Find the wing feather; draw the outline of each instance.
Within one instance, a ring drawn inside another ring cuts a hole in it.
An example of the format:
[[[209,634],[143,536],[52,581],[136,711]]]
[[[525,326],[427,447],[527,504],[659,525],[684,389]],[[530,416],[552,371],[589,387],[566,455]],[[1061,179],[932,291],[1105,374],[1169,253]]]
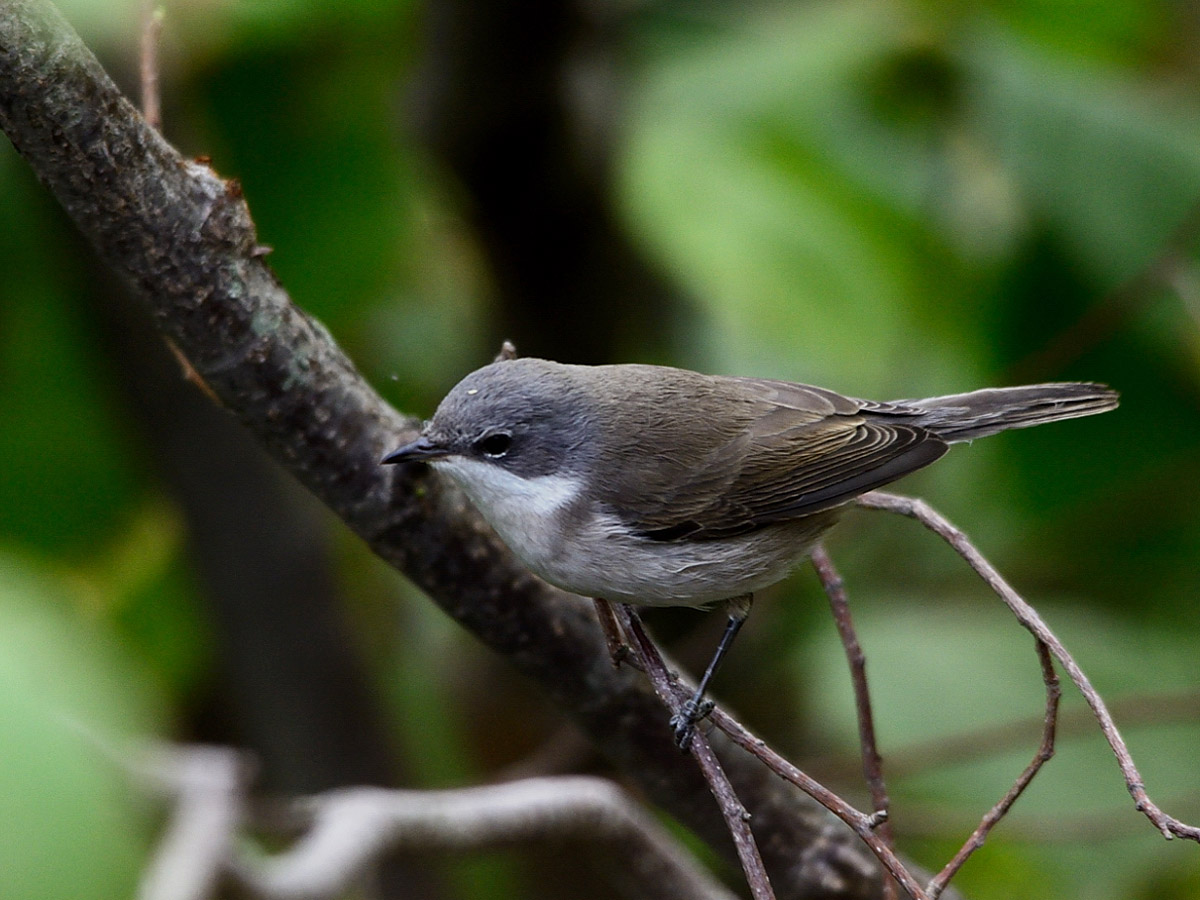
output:
[[[624,504],[625,520],[642,535],[659,540],[705,540],[734,536],[829,509],[930,463],[945,453],[949,445],[922,427],[861,415],[861,410],[872,406],[827,391],[789,383],[738,379],[741,394],[749,393],[757,399],[734,433],[724,428],[723,439],[695,456],[632,506]]]

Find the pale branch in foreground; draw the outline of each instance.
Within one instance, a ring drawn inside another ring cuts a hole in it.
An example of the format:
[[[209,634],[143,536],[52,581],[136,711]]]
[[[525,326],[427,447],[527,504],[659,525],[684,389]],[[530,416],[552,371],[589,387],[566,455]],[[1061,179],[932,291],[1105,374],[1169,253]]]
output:
[[[222,874],[227,870],[236,848],[236,836],[243,820],[243,796],[247,767],[242,756],[230,749],[217,747],[157,748],[143,754],[133,764],[89,733],[88,738],[107,755],[126,765],[136,780],[173,800],[174,806],[165,833],[139,884],[138,900],[204,900],[216,896]]]
[[[138,900],[204,900],[218,896],[218,884],[229,878],[244,894],[257,900],[293,900],[338,897],[355,888],[389,853],[424,851],[464,852],[534,842],[572,846],[572,852],[592,856],[621,896],[640,900],[734,900],[735,895],[713,878],[649,815],[623,791],[605,779],[587,776],[540,777],[481,787],[435,791],[347,788],[296,800],[289,803],[308,828],[288,849],[266,857],[246,850],[251,831],[247,814],[245,763],[236,751],[215,747],[159,747],[127,765],[134,780],[174,800],[166,831],[139,887]]]
[[[605,779],[587,776],[535,777],[496,785],[437,791],[350,788],[299,801],[314,819],[309,832],[286,852],[261,861],[238,863],[237,879],[255,895],[276,900],[322,895],[339,896],[386,853],[436,850],[461,852],[528,842],[573,845],[573,852],[594,854],[609,880],[620,885],[620,895],[637,898],[676,897],[685,900],[733,900],[734,895],[698,864],[685,849],[623,791]]]

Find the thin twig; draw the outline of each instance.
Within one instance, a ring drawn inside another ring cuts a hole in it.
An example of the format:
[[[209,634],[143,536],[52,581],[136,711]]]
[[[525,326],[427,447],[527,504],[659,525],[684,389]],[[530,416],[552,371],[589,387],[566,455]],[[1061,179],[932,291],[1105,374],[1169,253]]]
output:
[[[857,636],[846,595],[844,582],[822,544],[818,544],[811,554],[811,561],[829,600],[831,609],[847,658],[855,697],[863,773],[870,790],[875,816],[882,820],[875,831],[886,846],[894,850],[894,836],[890,821],[890,802],[882,770],[882,758],[878,751],[870,696],[866,672],[866,660]],[[884,878],[884,900],[895,900],[897,886],[892,878]]]
[[[1042,739],[1035,756],[1005,795],[983,818],[972,834],[946,866],[930,882],[927,889],[932,898],[936,898],[942,893],[949,882],[971,855],[982,846],[991,830],[1006,814],[1044,764],[1054,755],[1057,715],[1061,692],[1061,688],[1048,647],[1043,641],[1037,639],[1036,646],[1046,692],[1046,702]]]
[[[859,497],[857,501],[863,508],[887,511],[915,519],[948,542],[984,580],[1012,611],[1021,625],[1042,641],[1079,689],[1098,720],[1102,731],[1116,757],[1127,787],[1135,802],[1135,807],[1147,817],[1168,840],[1176,836],[1200,842],[1200,828],[1182,822],[1166,814],[1149,797],[1126,744],[1119,732],[1103,700],[1072,656],[1036,612],[1003,578],[969,541],[965,534],[921,500],[880,492],[870,492]]]
[[[140,102],[142,115],[146,123],[154,130],[161,132],[162,125],[159,52],[165,11],[155,0],[143,0],[141,15],[141,29],[139,45],[139,58]],[[176,343],[170,337],[164,337],[164,342],[180,366],[184,379],[196,385],[210,400],[220,405],[220,400]]]
[[[142,25],[140,41],[140,87],[142,115],[148,125],[155,130],[161,131],[162,121],[159,82],[159,64],[158,53],[165,11],[153,0],[143,0],[142,9]]]
[[[690,753],[697,761],[727,823],[754,900],[774,900],[774,895],[749,823],[750,815],[734,791],[707,739],[701,730],[697,729],[689,746]],[[656,693],[670,712],[677,713],[682,701],[656,647],[643,629],[639,618],[631,606],[619,603],[616,607],[618,621],[632,641],[644,669]]]
[[[769,770],[806,793],[848,825],[870,849],[887,871],[914,900],[931,900],[921,885],[899,859],[895,852],[875,832],[881,821],[879,817],[862,812],[835,793],[826,788],[769,747],[763,739],[756,736],[719,707],[715,707],[710,716],[713,725],[722,731],[736,744],[763,762]]]
[[[593,602],[610,657],[614,667],[619,667],[623,662],[628,662],[640,668],[640,663],[632,658],[630,654],[631,648],[626,642],[622,634],[620,624],[611,603],[601,598],[595,598]]]
[[[900,860],[888,841],[884,841],[876,832],[887,815],[864,813],[813,779],[769,747],[764,740],[754,735],[733,717],[716,706],[709,715],[713,725],[728,735],[733,742],[763,762],[769,770],[806,793],[848,825],[867,845],[894,880],[915,900],[932,900]],[[690,695],[687,689],[669,675],[656,648],[646,634],[632,608],[622,604],[617,607],[619,620],[626,633],[630,637],[656,692],[669,710],[676,710]],[[738,823],[736,809],[742,806],[729,791],[737,806],[727,811],[721,796],[717,798],[735,839],[745,822]],[[693,745],[702,740],[704,748],[710,748],[702,731],[697,730]]]

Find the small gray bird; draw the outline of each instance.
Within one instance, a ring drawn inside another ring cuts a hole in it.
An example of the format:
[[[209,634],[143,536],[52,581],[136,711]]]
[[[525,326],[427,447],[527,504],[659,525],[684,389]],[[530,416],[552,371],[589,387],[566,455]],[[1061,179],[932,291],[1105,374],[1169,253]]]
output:
[[[383,458],[385,463],[427,462],[456,481],[515,555],[535,574],[568,592],[635,604],[700,606],[730,600],[728,629],[693,698],[673,721],[680,747],[687,748],[695,721],[711,709],[702,699],[716,668],[749,611],[752,594],[784,578],[836,522],[849,500],[936,461],[951,445],[1015,428],[1101,413],[1117,407],[1117,392],[1093,383],[1054,383],[882,403],[852,399],[815,386],[755,378],[711,376],[674,368],[645,365],[578,366],[529,358],[499,360],[468,375],[447,395],[417,440]]]

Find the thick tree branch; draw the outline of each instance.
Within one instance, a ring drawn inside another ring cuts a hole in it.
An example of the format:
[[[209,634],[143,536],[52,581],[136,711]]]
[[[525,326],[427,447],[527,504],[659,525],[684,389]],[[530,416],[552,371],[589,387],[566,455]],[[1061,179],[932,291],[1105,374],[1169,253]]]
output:
[[[551,590],[518,567],[459,495],[419,470],[398,470],[378,465],[381,454],[412,434],[414,422],[395,412],[368,386],[322,327],[293,304],[266,264],[238,184],[218,178],[207,165],[182,159],[141,117],[53,8],[36,0],[10,0],[0,6],[0,126],[106,262],[120,274],[217,397],[284,465],[379,553],[407,575],[457,620],[533,679],[569,713],[601,750],[654,799],[728,855],[732,853],[722,820],[693,762],[676,752],[658,702],[638,674],[612,668],[590,604]],[[781,783],[727,741],[713,739],[734,787],[752,814],[778,897],[878,897],[879,869],[854,836],[798,791]]]

